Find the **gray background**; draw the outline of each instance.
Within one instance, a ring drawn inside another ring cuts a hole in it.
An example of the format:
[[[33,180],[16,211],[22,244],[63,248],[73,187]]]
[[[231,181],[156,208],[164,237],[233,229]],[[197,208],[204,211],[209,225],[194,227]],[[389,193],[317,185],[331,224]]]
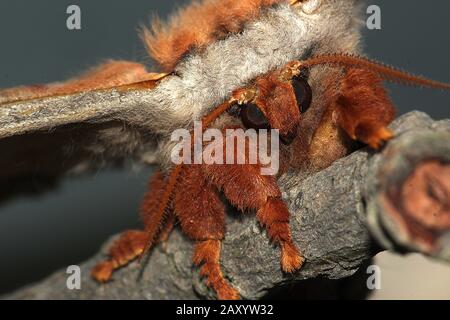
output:
[[[151,169],[143,168],[139,170],[103,171],[92,176],[65,180],[57,191],[45,194],[37,198],[23,197],[0,208],[0,294],[39,279],[62,267],[78,263],[95,253],[102,242],[110,235],[138,225],[137,210]],[[63,0],[1,0],[0,5],[0,87],[9,87],[23,84],[42,83],[59,80],[75,75],[80,71],[96,64],[107,58],[118,58],[150,63],[136,33],[139,24],[147,22],[153,12],[165,16],[178,5],[187,2],[170,0],[159,1],[147,0],[120,1],[102,0],[69,1]],[[382,6],[382,31],[364,31],[366,52],[372,57],[392,65],[439,80],[450,81],[450,70],[449,66],[450,48],[448,20],[450,2],[445,0],[386,0],[368,2]],[[389,85],[389,89],[400,114],[415,109],[426,111],[436,118],[449,118],[450,114],[448,93]],[[82,10],[82,31],[68,31],[65,26],[67,6],[71,4],[78,4]]]

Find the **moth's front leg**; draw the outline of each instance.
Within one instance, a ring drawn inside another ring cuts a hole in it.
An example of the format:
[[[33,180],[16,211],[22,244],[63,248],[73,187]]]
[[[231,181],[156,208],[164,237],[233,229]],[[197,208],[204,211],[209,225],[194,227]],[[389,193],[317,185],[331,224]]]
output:
[[[145,227],[144,230],[129,230],[122,233],[118,239],[114,241],[109,250],[107,259],[98,263],[92,270],[91,274],[93,278],[100,282],[106,282],[111,280],[114,271],[126,265],[140,256],[144,251],[149,241],[148,227],[157,224],[159,232],[155,243],[164,243],[169,236],[173,228],[175,221],[175,216],[170,209],[166,221],[162,222],[154,219],[156,210],[158,210],[160,200],[163,196],[165,184],[164,176],[161,172],[157,172],[151,179],[149,185],[149,190],[146,194],[142,204],[141,213],[142,219]]]
[[[196,241],[193,259],[194,264],[201,267],[201,275],[206,278],[207,285],[215,290],[219,299],[224,300],[239,299],[239,294],[237,290],[230,285],[222,272],[220,264],[221,243],[225,234],[225,207],[220,198],[216,188],[207,181],[201,169],[201,165],[186,165],[179,180],[179,187],[176,191],[174,197],[174,210],[180,222],[181,228],[185,234]]]
[[[115,241],[109,249],[109,258],[96,264],[91,271],[92,277],[99,282],[106,282],[111,280],[114,271],[126,265],[137,258],[143,251],[145,247],[147,239],[147,235],[144,231],[138,230],[129,230],[122,233],[119,238]]]
[[[297,270],[302,266],[304,259],[300,254],[292,239],[289,223],[290,214],[286,205],[282,200],[280,191],[274,176],[261,175],[261,165],[239,164],[230,164],[216,165],[204,165],[203,169],[208,180],[221,190],[228,200],[241,211],[248,210],[256,210],[258,219],[262,225],[266,227],[270,239],[279,245],[281,249],[281,257],[280,261],[283,272],[291,273]]]
[[[344,130],[352,139],[358,140],[367,144],[373,148],[379,148],[386,141],[393,137],[392,131],[386,127],[393,121],[395,114],[395,110],[383,86],[382,80],[376,73],[361,69],[350,68],[346,71],[338,94],[334,97],[333,110],[333,118]]]

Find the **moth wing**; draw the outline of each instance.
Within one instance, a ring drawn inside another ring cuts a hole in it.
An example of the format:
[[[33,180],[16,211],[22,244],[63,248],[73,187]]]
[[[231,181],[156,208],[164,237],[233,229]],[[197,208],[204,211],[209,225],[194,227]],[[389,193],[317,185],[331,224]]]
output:
[[[144,81],[150,81],[159,79],[164,74],[148,73],[144,65],[138,63],[126,61],[117,61],[111,60],[82,74],[75,78],[62,82],[24,86],[6,89],[0,89],[0,105],[18,101],[31,100],[41,98],[54,96],[69,95],[77,93],[111,88],[123,86]]]
[[[36,192],[36,185],[40,191],[56,184],[61,176],[67,173],[78,173],[85,172],[109,165],[121,164],[127,159],[135,157],[145,157],[147,162],[151,162],[151,154],[155,146],[151,144],[154,139],[143,139],[144,135],[148,136],[149,132],[141,132],[139,128],[134,128],[121,119],[120,115],[126,107],[128,96],[137,90],[153,88],[164,75],[148,73],[143,65],[132,62],[120,61],[109,61],[76,78],[60,83],[36,86],[27,86],[0,90],[0,191],[0,201],[22,192]]]

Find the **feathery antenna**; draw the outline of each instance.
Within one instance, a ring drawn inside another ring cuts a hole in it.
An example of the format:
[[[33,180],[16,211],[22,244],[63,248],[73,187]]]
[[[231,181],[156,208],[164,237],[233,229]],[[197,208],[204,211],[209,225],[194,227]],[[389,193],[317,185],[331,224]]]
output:
[[[325,55],[319,56],[303,61],[299,61],[301,68],[310,68],[314,66],[327,64],[330,65],[337,65],[362,68],[370,70],[378,74],[387,81],[408,85],[446,90],[450,89],[450,84],[432,80],[419,76],[413,75],[409,73],[367,58],[359,56],[346,54],[334,54],[330,55]]]

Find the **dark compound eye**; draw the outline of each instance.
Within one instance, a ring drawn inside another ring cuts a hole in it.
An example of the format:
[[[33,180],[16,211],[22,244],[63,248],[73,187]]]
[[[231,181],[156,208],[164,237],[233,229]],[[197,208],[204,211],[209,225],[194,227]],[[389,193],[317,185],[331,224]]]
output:
[[[295,92],[297,103],[300,109],[301,114],[302,113],[306,112],[309,108],[311,104],[312,100],[312,90],[307,81],[300,77],[294,77],[291,82]]]
[[[258,107],[254,104],[246,104],[241,107],[240,116],[243,123],[246,128],[251,129],[267,129],[270,127],[269,123],[264,115]]]

